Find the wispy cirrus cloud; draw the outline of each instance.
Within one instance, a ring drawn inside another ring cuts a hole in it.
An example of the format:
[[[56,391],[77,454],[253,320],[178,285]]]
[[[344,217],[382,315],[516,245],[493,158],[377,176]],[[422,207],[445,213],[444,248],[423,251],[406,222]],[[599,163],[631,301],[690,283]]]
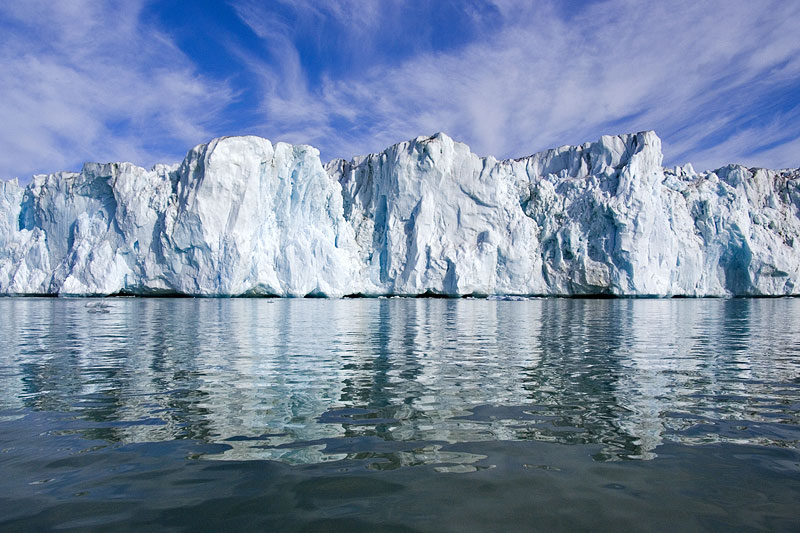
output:
[[[56,2],[32,0],[0,4],[0,15],[4,36],[0,41],[0,86],[2,90],[0,101],[0,141],[0,178],[18,176],[25,180],[31,173],[75,168],[84,160],[128,160],[149,165],[165,156],[173,159],[177,144],[182,151],[213,134],[209,124],[230,99],[233,89],[224,81],[205,79],[168,37],[141,17],[143,2],[136,0],[121,2],[101,2],[70,0]]]
[[[800,42],[795,36],[800,17],[800,3],[771,0],[754,3],[741,0],[669,0],[647,4],[631,0],[444,0],[425,2],[406,0],[292,0],[186,3],[145,0],[31,0],[0,4],[0,169],[0,178],[78,167],[83,160],[129,160],[143,165],[179,159],[190,146],[223,134],[261,134],[271,139],[310,144],[320,148],[323,159],[364,154],[419,135],[442,131],[467,143],[479,154],[513,158],[558,145],[594,140],[602,134],[655,129],[663,139],[667,165],[691,161],[699,170],[738,161],[752,166],[800,166]]]
[[[292,80],[292,84],[264,83],[262,106],[268,135],[317,145],[327,157],[377,150],[393,142],[440,129],[470,144],[477,153],[514,157],[556,145],[591,140],[602,134],[655,128],[664,139],[667,162],[693,160],[698,168],[713,167],[732,161],[769,166],[800,165],[795,142],[800,136],[798,92],[800,88],[800,44],[793,29],[800,20],[800,4],[781,2],[659,2],[645,7],[641,2],[613,0],[574,5],[572,12],[558,3],[496,2],[484,5],[476,2],[471,40],[451,49],[422,48],[398,61],[376,62],[352,77],[331,71],[312,72],[314,65],[304,64],[296,38],[297,27],[274,31],[287,16],[263,9],[259,4],[240,5],[237,12],[284,62],[247,64],[267,80]],[[292,5],[293,20],[338,27],[350,55],[361,48],[368,57],[386,21],[381,12],[358,13],[352,2],[332,2],[325,11],[305,2]],[[356,25],[353,12],[361,17]]]

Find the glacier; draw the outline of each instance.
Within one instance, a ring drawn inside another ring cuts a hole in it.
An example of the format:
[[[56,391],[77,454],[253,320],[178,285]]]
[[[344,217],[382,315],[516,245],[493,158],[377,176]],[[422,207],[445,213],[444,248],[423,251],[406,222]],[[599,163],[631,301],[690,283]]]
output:
[[[732,165],[698,174],[690,165],[664,169],[660,138],[652,131],[603,137],[596,142],[557,148],[519,159],[499,160],[473,154],[468,146],[441,133],[396,144],[379,153],[323,164],[315,147],[282,143],[253,136],[225,137],[194,147],[179,165],[157,165],[149,170],[127,163],[85,164],[81,171],[38,175],[24,188],[18,180],[0,181],[0,295],[37,295],[346,296],[416,295],[477,296],[767,296],[798,295],[800,288],[800,169],[770,170]]]

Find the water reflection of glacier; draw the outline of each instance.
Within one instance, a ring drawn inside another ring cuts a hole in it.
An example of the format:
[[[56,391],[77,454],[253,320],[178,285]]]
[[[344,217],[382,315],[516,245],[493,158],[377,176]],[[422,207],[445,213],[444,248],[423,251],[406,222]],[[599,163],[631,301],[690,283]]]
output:
[[[0,299],[0,380],[2,417],[17,417],[31,409],[51,413],[68,413],[75,419],[68,431],[90,439],[117,443],[148,442],[188,438],[226,445],[226,450],[209,458],[270,459],[300,463],[336,460],[353,454],[344,446],[331,443],[361,439],[361,456],[375,456],[388,466],[432,462],[470,465],[483,457],[444,451],[442,444],[494,440],[527,440],[602,444],[600,459],[651,458],[665,439],[694,444],[722,441],[768,445],[797,445],[800,362],[800,300],[546,300],[512,301],[407,299],[376,300]],[[406,446],[382,454],[377,443],[399,443]]]

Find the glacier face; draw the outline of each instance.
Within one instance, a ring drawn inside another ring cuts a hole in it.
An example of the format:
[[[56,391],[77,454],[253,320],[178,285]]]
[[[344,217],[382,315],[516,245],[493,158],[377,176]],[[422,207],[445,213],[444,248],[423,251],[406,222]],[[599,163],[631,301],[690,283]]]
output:
[[[752,169],[734,165],[698,174],[689,166],[663,169],[660,139],[651,131],[631,135],[605,136],[595,143],[562,147],[511,161],[480,157],[443,134],[418,138],[352,161],[334,160],[323,167],[316,148],[277,143],[253,136],[220,138],[192,149],[181,164],[144,169],[128,163],[86,164],[80,173],[39,174],[24,188],[15,180],[0,183],[0,294],[144,294],[322,296],[402,294],[690,296],[791,295],[800,293],[800,171]]]

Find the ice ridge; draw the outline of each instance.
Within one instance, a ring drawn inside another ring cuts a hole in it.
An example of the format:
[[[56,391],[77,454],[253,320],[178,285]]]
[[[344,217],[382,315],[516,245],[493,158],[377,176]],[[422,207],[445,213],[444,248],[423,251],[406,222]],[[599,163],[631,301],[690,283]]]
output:
[[[661,140],[652,131],[601,138],[597,142],[561,147],[511,161],[479,156],[442,133],[397,144],[379,153],[322,164],[315,147],[272,142],[255,136],[220,138],[193,148],[180,165],[156,165],[151,171],[128,163],[86,164],[80,172],[38,175],[24,188],[16,180],[0,181],[0,294],[133,295],[183,294],[201,296],[270,295],[274,296],[421,295],[777,296],[798,294],[800,271],[800,170],[750,169],[736,165],[698,174],[692,167],[662,168]]]

